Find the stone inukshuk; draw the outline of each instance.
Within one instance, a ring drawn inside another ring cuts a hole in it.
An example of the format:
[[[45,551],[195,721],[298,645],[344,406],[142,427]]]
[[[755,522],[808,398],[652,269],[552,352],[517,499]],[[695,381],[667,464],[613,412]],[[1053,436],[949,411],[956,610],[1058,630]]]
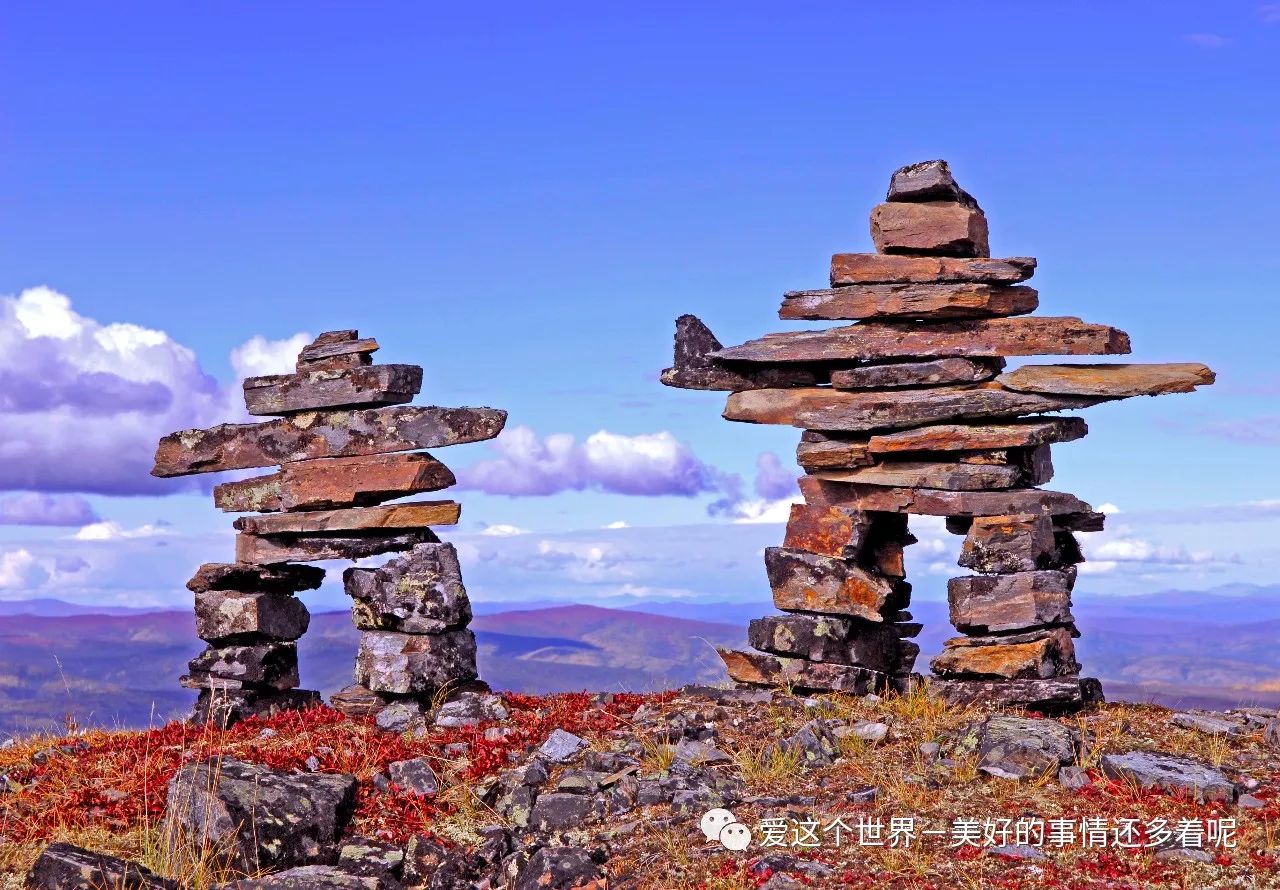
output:
[[[210,646],[192,661],[182,684],[201,690],[193,720],[229,723],[251,714],[266,714],[319,701],[318,693],[299,689],[296,641],[307,629],[310,614],[294,594],[320,586],[325,570],[304,563],[409,551],[378,568],[348,568],[344,574],[345,591],[353,598],[353,620],[362,633],[355,671],[357,684],[334,697],[334,704],[351,713],[373,714],[394,699],[423,699],[477,680],[475,639],[468,627],[471,613],[454,546],[441,542],[430,527],[457,524],[461,505],[445,500],[385,503],[405,496],[445,489],[457,481],[447,466],[420,450],[491,439],[503,429],[507,413],[499,409],[407,406],[421,388],[422,368],[413,365],[371,364],[377,342],[350,330],[324,333],[299,353],[295,373],[251,378],[243,381],[247,413],[276,419],[172,433],[159,442],[153,475],[165,477],[279,465],[275,472],[214,487],[214,502],[222,511],[261,514],[238,518],[235,562],[202,565],[187,586],[194,592],[198,635]]]
[[[912,622],[903,564],[910,514],[943,516],[950,531],[966,535],[959,564],[977,573],[949,581],[950,620],[960,632],[932,662],[931,689],[950,701],[985,701],[1067,711],[1102,693],[1097,681],[1079,679],[1071,594],[1081,553],[1073,533],[1101,530],[1104,516],[1070,494],[1042,490],[1052,475],[1050,445],[1082,438],[1088,429],[1081,419],[1044,414],[1140,395],[1188,392],[1215,379],[1209,368],[1198,364],[1032,364],[1005,372],[1007,356],[1128,354],[1131,346],[1124,331],[1070,317],[1029,317],[1038,305],[1038,291],[1023,284],[1037,268],[1033,258],[990,259],[986,217],[975,200],[956,183],[945,160],[903,166],[892,175],[887,200],[871,212],[871,234],[877,252],[833,256],[829,289],[787,293],[779,314],[782,319],[853,321],[831,329],[773,334],[726,349],[695,316],[678,319],[674,364],[661,377],[669,387],[732,391],[723,417],[732,421],[793,425],[804,430],[798,449],[804,503],[793,506],[783,545],[764,554],[775,605],[787,614],[753,620],[748,631],[752,651],[721,651],[731,677],[743,683],[862,693],[909,686],[920,625]]]

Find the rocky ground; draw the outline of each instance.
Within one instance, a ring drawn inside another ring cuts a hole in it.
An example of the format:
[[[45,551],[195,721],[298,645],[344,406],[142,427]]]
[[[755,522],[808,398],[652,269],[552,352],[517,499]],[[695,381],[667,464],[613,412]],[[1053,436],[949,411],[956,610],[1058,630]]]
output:
[[[1273,711],[1179,713],[1152,706],[1104,705],[1064,718],[943,707],[923,695],[812,698],[767,691],[687,689],[658,695],[469,696],[424,715],[383,713],[384,727],[321,707],[219,730],[175,723],[147,732],[80,732],[7,742],[0,750],[0,887],[211,888],[524,888],[1065,887],[1280,887],[1280,726]]]

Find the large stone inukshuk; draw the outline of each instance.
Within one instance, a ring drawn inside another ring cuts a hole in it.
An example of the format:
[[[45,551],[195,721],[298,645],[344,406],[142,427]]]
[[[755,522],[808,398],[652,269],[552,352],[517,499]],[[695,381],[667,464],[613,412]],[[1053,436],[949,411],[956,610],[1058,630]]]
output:
[[[1033,258],[991,259],[986,218],[975,200],[956,184],[945,161],[905,166],[892,175],[887,200],[871,212],[871,234],[877,252],[833,256],[829,289],[787,293],[779,314],[782,319],[853,321],[831,329],[773,334],[725,349],[701,321],[687,314],[677,321],[675,364],[661,376],[669,387],[732,391],[723,417],[732,421],[793,425],[804,430],[798,449],[804,503],[793,506],[782,547],[769,548],[764,556],[776,607],[788,614],[751,621],[748,640],[755,651],[721,651],[731,677],[742,683],[864,693],[883,688],[907,689],[918,650],[903,566],[908,514],[943,516],[950,531],[965,535],[960,564],[978,574],[952,579],[948,586],[951,621],[960,632],[931,663],[930,687],[949,701],[985,701],[1066,711],[1102,693],[1096,680],[1079,679],[1071,592],[1082,556],[1073,533],[1101,530],[1104,516],[1076,497],[1039,488],[1051,479],[1050,444],[1080,439],[1088,430],[1082,419],[1045,414],[1140,395],[1188,392],[1215,379],[1202,364],[1027,365],[1005,373],[1006,356],[1128,354],[1130,338],[1120,330],[1070,317],[1032,317],[1039,293],[1023,283],[1037,268]]]
[[[386,502],[411,495],[442,490],[456,483],[453,473],[434,457],[418,450],[492,439],[504,428],[505,410],[408,406],[422,386],[421,366],[371,363],[378,343],[351,330],[324,333],[299,353],[295,373],[249,378],[243,382],[248,413],[277,419],[172,433],[159,442],[153,475],[164,477],[279,465],[276,472],[214,487],[214,502],[222,511],[261,514],[238,518],[235,562],[202,565],[187,586],[194,592],[198,635],[210,646],[190,663],[183,685],[201,690],[193,719],[229,723],[249,714],[262,715],[319,701],[318,693],[299,689],[296,641],[307,629],[310,614],[294,594],[320,586],[325,570],[304,563],[409,551],[378,568],[348,568],[343,575],[346,593],[353,598],[353,620],[362,632],[355,673],[356,685],[334,699],[352,713],[373,713],[392,699],[427,697],[477,680],[475,638],[468,628],[471,613],[454,546],[441,542],[430,527],[457,524],[461,505],[453,501]]]

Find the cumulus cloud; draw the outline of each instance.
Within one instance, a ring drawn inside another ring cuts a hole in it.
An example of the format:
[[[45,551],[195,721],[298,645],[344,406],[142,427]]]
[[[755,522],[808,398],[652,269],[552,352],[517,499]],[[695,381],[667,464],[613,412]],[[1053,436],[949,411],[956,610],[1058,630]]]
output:
[[[0,553],[0,590],[26,590],[40,586],[48,577],[48,572],[38,559],[26,548]]]
[[[260,335],[256,335],[230,352],[230,362],[240,380],[249,377],[290,373],[294,371],[297,354],[314,339],[310,333],[301,332],[283,340],[269,340]]]
[[[601,430],[580,442],[571,434],[553,434],[541,437],[529,427],[519,426],[506,430],[491,446],[498,455],[457,471],[460,487],[509,496],[546,496],[563,492],[592,490],[627,495],[650,496],[671,495],[689,497],[720,490],[724,474],[699,460],[688,447],[666,431],[628,436]]]
[[[0,525],[57,526],[82,526],[99,520],[96,512],[86,499],[77,495],[54,495],[38,492],[24,492],[0,498]]]
[[[75,540],[84,541],[106,541],[123,539],[146,538],[172,534],[172,529],[165,523],[147,524],[134,528],[126,528],[114,521],[99,521],[82,527],[72,536]]]
[[[492,524],[486,526],[480,533],[483,535],[491,537],[507,537],[528,534],[530,530],[509,524]]]
[[[205,483],[193,479],[161,480],[149,476],[156,444],[163,435],[179,429],[208,426],[244,417],[238,385],[224,386],[203,370],[194,352],[162,331],[126,322],[103,322],[78,314],[67,296],[47,287],[37,287],[0,298],[0,490],[119,495],[155,495],[201,487]],[[282,356],[305,341],[303,334],[281,342],[256,337],[234,351],[231,360],[240,374],[284,369]]]
[[[772,452],[763,452],[758,457],[756,462],[757,472],[754,484],[755,493],[766,500],[778,500],[792,497],[798,493],[797,472],[796,467],[784,466],[778,455]]]

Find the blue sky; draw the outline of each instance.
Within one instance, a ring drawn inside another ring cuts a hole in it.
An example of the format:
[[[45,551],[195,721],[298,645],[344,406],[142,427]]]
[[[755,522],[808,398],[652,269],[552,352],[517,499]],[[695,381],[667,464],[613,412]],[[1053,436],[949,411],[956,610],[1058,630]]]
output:
[[[723,396],[660,387],[676,315],[694,311],[727,343],[797,326],[775,318],[783,290],[822,286],[831,252],[870,249],[866,219],[897,165],[944,156],[988,212],[996,255],[1037,255],[1043,314],[1076,315],[1128,329],[1137,361],[1203,360],[1220,374],[1212,390],[1091,408],[1089,438],[1057,449],[1053,486],[1123,511],[1092,545],[1099,593],[1273,578],[1279,490],[1272,462],[1280,439],[1280,376],[1273,365],[1280,126],[1276,108],[1280,4],[914,5],[908,19],[891,3],[518,4],[226,4],[200,9],[163,4],[49,3],[6,10],[0,37],[0,315],[4,400],[0,446],[0,596],[186,603],[182,582],[196,562],[229,558],[228,521],[198,492],[156,495],[128,482],[165,426],[233,420],[236,374],[278,362],[294,334],[355,326],[385,344],[379,358],[425,365],[424,403],[504,406],[534,446],[553,433],[573,437],[567,468],[522,449],[516,462],[587,490],[518,498],[467,490],[460,538],[475,545],[472,587],[493,598],[767,597],[758,549],[781,538],[780,525],[745,526],[707,512],[733,474],[742,479],[739,520],[786,498],[773,468],[756,485],[760,455],[772,452],[789,471],[796,431],[723,423]],[[67,371],[112,373],[169,396],[165,410],[130,412],[127,399],[97,400],[87,415],[29,394]],[[923,578],[945,578],[955,541],[934,528],[914,564]],[[438,456],[458,468],[502,456],[489,445],[443,450]],[[616,493],[652,470],[661,496]],[[508,525],[529,535],[481,534]]]

